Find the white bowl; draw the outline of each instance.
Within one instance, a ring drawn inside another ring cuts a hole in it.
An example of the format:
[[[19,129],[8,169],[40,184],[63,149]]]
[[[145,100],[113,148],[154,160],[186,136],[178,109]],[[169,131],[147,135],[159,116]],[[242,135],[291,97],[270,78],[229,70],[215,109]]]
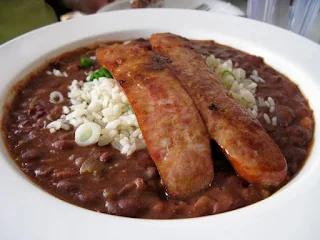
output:
[[[250,206],[229,212],[212,216],[191,219],[173,220],[152,220],[134,219],[101,214],[66,203],[52,196],[29,181],[9,157],[2,141],[0,145],[0,239],[93,239],[164,239],[193,239],[198,238],[211,239],[318,239],[320,232],[318,225],[320,218],[320,140],[320,132],[316,128],[314,145],[307,162],[301,171],[292,181],[271,197]],[[297,84],[308,99],[313,110],[316,123],[320,122],[320,92],[319,65],[320,47],[311,41],[279,28],[247,19],[197,11],[179,10],[149,9],[151,10],[137,10],[119,11],[80,18],[48,26],[19,37],[1,46],[0,51],[1,74],[0,99],[2,106],[6,100],[11,86],[46,61],[60,54],[97,41],[116,40],[123,40],[141,37],[147,37],[156,32],[170,32],[194,39],[210,39],[242,50],[246,52],[264,57],[265,61],[277,70],[285,74]]]

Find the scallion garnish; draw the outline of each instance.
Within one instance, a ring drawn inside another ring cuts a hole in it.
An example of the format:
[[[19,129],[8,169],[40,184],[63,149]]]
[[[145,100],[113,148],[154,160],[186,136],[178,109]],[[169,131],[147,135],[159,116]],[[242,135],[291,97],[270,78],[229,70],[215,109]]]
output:
[[[89,81],[93,81],[95,79],[99,79],[100,77],[113,78],[112,74],[105,68],[103,67],[102,66],[99,70],[91,74],[90,77]]]
[[[224,70],[221,75],[221,78],[225,75],[229,74],[232,75],[233,78],[235,79],[235,78],[234,74],[230,71],[228,70]]]
[[[85,56],[81,58],[80,63],[80,67],[83,68],[87,68],[93,65],[94,62],[95,61]]]
[[[107,78],[112,78],[113,76],[112,75],[106,68],[102,67],[98,70],[102,73],[103,73],[103,77],[104,76]]]

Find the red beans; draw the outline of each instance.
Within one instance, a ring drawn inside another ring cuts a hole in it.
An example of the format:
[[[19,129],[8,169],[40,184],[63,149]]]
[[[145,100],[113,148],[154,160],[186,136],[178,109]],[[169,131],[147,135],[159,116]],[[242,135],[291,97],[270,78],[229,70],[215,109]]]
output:
[[[299,122],[302,127],[306,128],[311,130],[313,126],[313,122],[311,118],[309,117],[305,117],[301,119],[300,122]]]
[[[36,176],[47,176],[52,173],[52,172],[54,168],[49,166],[45,166],[37,168],[34,172]]]
[[[41,160],[41,163],[51,165],[49,164],[53,164],[59,160],[59,159],[52,157],[54,158],[45,158]]]
[[[77,196],[79,200],[87,204],[89,203],[93,203],[97,201],[99,201],[100,198],[98,194],[94,192],[84,191],[80,193]]]
[[[100,161],[105,162],[109,162],[112,158],[112,154],[108,152],[104,152],[100,157]]]
[[[41,129],[46,127],[46,121],[42,119],[38,119],[35,125],[36,128]]]
[[[24,122],[23,120],[20,124],[19,122],[18,128],[25,128],[29,123],[30,125],[30,121],[26,120]]]
[[[154,213],[159,214],[165,210],[167,206],[167,204],[166,204],[162,201],[157,202],[154,206],[152,206],[151,212],[156,212]]]
[[[193,211],[197,214],[195,215],[201,216],[209,214],[212,212],[213,208],[214,201],[207,196],[201,196],[196,202],[193,207]]]
[[[111,201],[106,201],[105,204],[105,209],[107,213],[114,215],[118,215],[119,213],[119,208],[117,204]]]
[[[259,191],[256,186],[251,185],[246,188],[239,190],[239,193],[245,202],[249,202],[253,203],[260,200],[262,196],[263,200],[268,194],[268,192],[267,190],[263,190]],[[270,193],[269,194],[270,196]]]
[[[156,167],[148,167],[146,170],[145,176],[146,174],[147,179],[153,179],[158,176],[158,173]]]
[[[288,161],[288,166],[289,172],[293,175],[298,169],[307,155],[307,153],[305,149],[300,147],[289,147],[285,149],[284,149],[283,153],[285,157]]]
[[[60,136],[61,139],[66,140],[73,140],[74,138],[74,131],[69,131],[65,133]]]
[[[79,157],[75,159],[74,162],[75,165],[80,168],[83,163],[87,158],[85,157]],[[73,155],[70,156],[69,159],[72,158],[73,159],[74,157],[75,156]],[[70,157],[72,156],[73,156],[73,157]]]
[[[89,158],[85,160],[81,166],[79,172],[81,173],[79,174],[93,173],[97,173],[102,171],[104,167],[104,164],[98,160],[97,159]]]
[[[308,143],[311,139],[313,135],[312,131],[309,129],[296,125],[292,125],[288,127],[287,126],[286,130],[289,136],[294,137],[301,138],[303,140],[303,144],[300,146],[303,146]]]
[[[42,110],[37,110],[36,113],[31,117],[34,119],[38,119],[46,115],[46,111]]]
[[[217,201],[214,205],[213,211],[214,213],[218,213],[223,212],[230,208],[234,201],[233,196],[225,192],[221,191],[217,196]]]
[[[67,67],[67,72],[77,72],[75,71],[79,70],[78,64],[72,64]]]
[[[136,184],[136,191],[137,193],[141,193],[147,189],[145,188],[147,188],[145,183],[143,179],[139,178],[136,178],[134,181],[135,186]]]
[[[74,148],[75,146],[75,144],[73,140],[57,140],[59,141],[55,141],[52,145],[53,148],[61,150],[70,150]]]
[[[263,59],[261,57],[253,56],[248,57],[250,58],[250,64],[254,65],[255,68],[259,68],[263,63]]]
[[[127,184],[122,188],[119,190],[117,194],[119,195],[123,195],[128,193],[131,192],[135,192],[137,194],[141,193],[147,189],[147,187],[143,179],[139,178],[136,178],[134,181]]]
[[[112,200],[114,198],[114,194],[109,190],[108,189],[104,189],[102,194],[105,199]]]
[[[79,191],[80,189],[80,185],[74,182],[73,182],[66,180],[61,180],[63,181],[59,181],[57,185],[57,188],[63,191],[70,192],[74,193]]]
[[[294,95],[299,92],[299,90],[297,86],[296,85],[289,81],[283,81],[283,87],[286,91],[288,94],[293,95]]]
[[[123,199],[119,200],[118,204],[119,208],[119,211],[122,216],[132,217],[136,216],[138,212],[140,209],[140,205],[139,201],[129,198],[125,198],[127,199]]]
[[[293,110],[287,106],[277,105],[276,108],[276,115],[278,118],[278,124],[281,126],[287,126],[291,124],[295,118],[295,114]]]
[[[35,149],[31,149],[21,154],[21,158],[28,161],[37,160],[41,158],[41,157],[45,155],[44,154],[41,150]]]
[[[51,117],[52,115],[53,120],[56,119],[57,119],[61,116],[62,112],[62,104],[61,106],[59,105],[56,106],[55,105],[51,111],[50,112]]]
[[[76,175],[78,173],[72,169],[59,169],[59,170],[54,172],[53,175],[56,179],[63,179],[71,177]]]

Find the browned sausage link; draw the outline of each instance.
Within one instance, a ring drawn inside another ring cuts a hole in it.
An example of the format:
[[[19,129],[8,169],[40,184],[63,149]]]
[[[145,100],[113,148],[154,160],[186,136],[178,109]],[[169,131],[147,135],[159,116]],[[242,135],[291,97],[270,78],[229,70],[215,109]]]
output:
[[[128,98],[136,115],[149,152],[158,169],[159,173],[166,188],[170,196],[178,198],[183,198],[189,196],[210,185],[213,177],[213,163],[211,158],[210,139],[200,115],[190,97],[183,88],[177,79],[165,65],[166,60],[152,52],[138,46],[130,45],[112,45],[97,50],[96,56],[99,62],[111,71],[113,75],[118,81]]]
[[[217,76],[210,72],[204,60],[191,46],[190,41],[181,37],[170,34],[153,34],[151,40],[152,50],[170,59],[169,67],[175,74],[194,101],[201,115],[204,120],[210,135],[220,146],[228,158],[238,174],[250,183],[259,184],[265,187],[277,187],[283,182],[287,174],[287,166],[286,161],[277,145],[271,138],[263,128],[258,121],[251,117],[244,108],[237,103],[230,95],[227,90],[221,83]]]

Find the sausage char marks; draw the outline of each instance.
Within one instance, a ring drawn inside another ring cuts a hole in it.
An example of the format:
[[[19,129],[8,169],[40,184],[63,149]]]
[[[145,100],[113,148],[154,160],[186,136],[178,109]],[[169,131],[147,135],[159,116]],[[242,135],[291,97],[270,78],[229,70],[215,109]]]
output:
[[[104,47],[97,50],[96,55],[99,62],[110,71],[121,86],[127,96],[130,103],[135,113],[148,149],[151,156],[156,165],[163,183],[166,188],[169,195],[175,198],[185,198],[207,187],[211,184],[213,177],[213,164],[211,156],[210,139],[202,119],[198,111],[190,97],[181,85],[179,81],[168,68],[169,59],[161,56],[144,48],[134,45],[113,45]]]
[[[287,166],[286,161],[279,148],[257,120],[250,116],[245,109],[234,100],[216,75],[210,71],[201,55],[194,50],[190,41],[179,36],[167,33],[153,34],[150,40],[153,51],[171,60],[167,64],[170,69],[178,78],[182,85],[192,98],[196,105],[205,123],[211,138],[217,142],[233,166],[236,172],[250,183],[257,184],[267,188],[275,188],[281,185],[286,178],[287,174]]]

